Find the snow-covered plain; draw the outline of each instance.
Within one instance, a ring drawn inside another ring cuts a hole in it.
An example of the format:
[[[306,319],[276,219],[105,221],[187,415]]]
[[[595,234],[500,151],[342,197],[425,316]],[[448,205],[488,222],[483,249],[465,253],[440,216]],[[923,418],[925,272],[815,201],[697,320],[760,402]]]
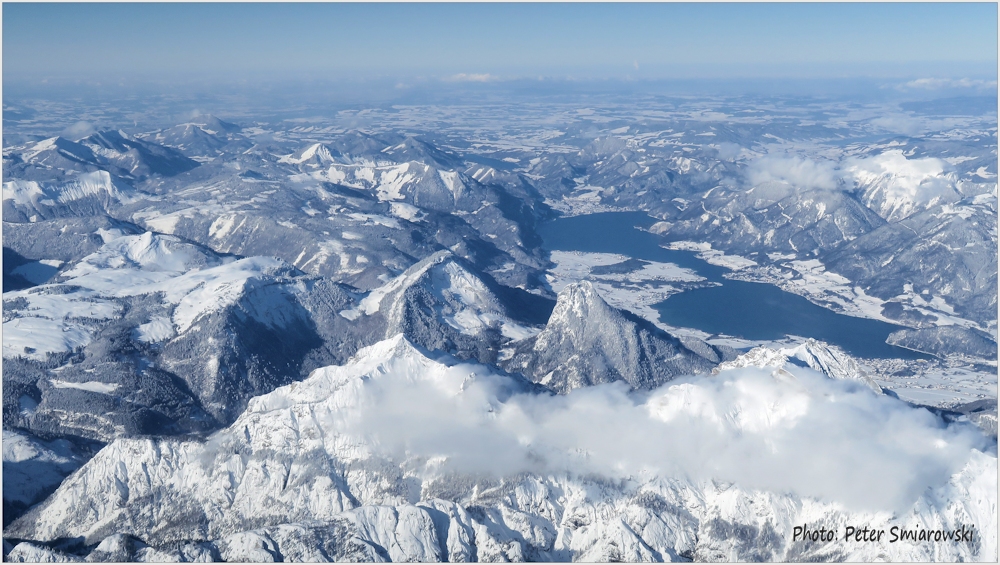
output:
[[[734,271],[737,271],[751,267],[757,266],[757,263],[747,258],[732,255],[728,255],[721,251],[712,249],[711,244],[706,242],[676,241],[664,246],[670,249],[692,251],[696,252],[698,257],[713,265],[724,267]]]
[[[584,280],[591,281],[606,301],[614,307],[630,311],[665,329],[670,328],[659,320],[659,314],[651,306],[692,285],[698,285],[706,280],[692,271],[673,264],[644,261],[641,267],[621,273],[592,274],[592,268],[623,263],[631,258],[619,254],[565,251],[552,251],[550,257],[555,266],[546,273],[546,280],[554,292],[560,292],[566,285]]]

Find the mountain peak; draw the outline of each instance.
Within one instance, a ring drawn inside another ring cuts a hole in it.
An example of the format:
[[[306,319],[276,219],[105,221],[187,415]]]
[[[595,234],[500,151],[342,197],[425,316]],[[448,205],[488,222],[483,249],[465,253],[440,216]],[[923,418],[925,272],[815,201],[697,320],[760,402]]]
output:
[[[408,136],[398,144],[384,148],[381,152],[397,162],[405,162],[414,161],[422,164],[434,166],[435,168],[454,169],[460,167],[462,163],[462,159],[456,155],[445,151],[427,142],[412,136]]]
[[[432,361],[424,350],[416,345],[402,333],[398,333],[372,345],[361,348],[353,355],[347,365],[358,368],[358,372],[368,372],[378,365],[382,365],[396,359],[421,359],[427,361]]]
[[[402,333],[398,333],[386,339],[369,346],[361,348],[352,358],[351,363],[357,363],[370,359],[385,360],[402,355],[411,355],[416,354],[421,356],[425,356],[421,350],[416,346]]]
[[[224,121],[211,114],[201,114],[193,117],[190,121],[190,123],[200,126],[212,134],[239,132],[242,128],[235,124]]]
[[[370,315],[378,312],[385,297],[390,294],[394,295],[412,286],[424,276],[428,270],[449,260],[454,260],[456,256],[450,250],[444,249],[436,252],[411,266],[402,273],[382,286],[373,290],[368,296],[364,298],[355,310],[342,312],[343,316],[349,319],[354,319],[361,314]]]
[[[337,158],[341,155],[336,149],[332,149],[323,143],[315,143],[304,148],[298,152],[281,158],[278,162],[294,164],[302,164],[323,165],[337,162]]]
[[[120,130],[103,130],[81,139],[80,143],[87,145],[96,145],[108,149],[113,149],[124,152],[130,149],[124,144],[130,140],[127,134]]]
[[[287,408],[296,404],[308,404],[330,402],[336,405],[350,404],[354,402],[351,398],[358,391],[343,390],[342,385],[360,377],[362,381],[401,377],[410,380],[434,379],[435,373],[434,369],[448,366],[450,357],[433,358],[426,350],[415,344],[401,332],[386,339],[360,349],[343,365],[333,365],[317,368],[304,380],[280,387],[266,394],[250,399],[244,418],[249,414],[265,412]]]
[[[430,350],[446,350],[463,359],[474,358],[482,362],[494,362],[497,353],[504,344],[534,336],[538,331],[526,317],[519,313],[520,299],[515,290],[504,287],[446,248],[437,252],[417,263],[384,285],[370,292],[356,307],[340,312],[340,316],[353,321],[365,316],[375,316],[371,323],[377,325],[368,332],[389,337],[403,332],[415,344]]]
[[[878,394],[883,392],[880,386],[872,380],[867,371],[856,361],[838,347],[811,338],[796,346],[776,349],[762,346],[753,349],[731,361],[720,364],[713,372],[714,373],[730,369],[752,366],[762,368],[775,368],[775,372],[782,371],[786,363],[808,367],[835,379],[849,379],[861,381]]]
[[[624,319],[621,313],[609,305],[598,293],[594,285],[587,280],[568,285],[558,293],[555,307],[544,332],[545,337],[539,335],[540,345],[545,343],[548,337],[565,336],[575,340],[582,339],[585,333],[605,331],[619,326]]]
[[[560,302],[567,301],[576,301],[585,300],[587,301],[598,300],[603,302],[603,298],[600,297],[591,281],[584,280],[568,284],[559,292],[557,300]]]
[[[707,371],[713,363],[684,346],[678,339],[657,328],[653,324],[634,315],[614,308],[605,301],[590,282],[583,281],[568,285],[558,295],[556,305],[545,328],[536,336],[520,343],[506,366],[507,370],[520,372],[532,380],[562,393],[581,387],[623,380],[636,389],[652,389],[680,375]]]

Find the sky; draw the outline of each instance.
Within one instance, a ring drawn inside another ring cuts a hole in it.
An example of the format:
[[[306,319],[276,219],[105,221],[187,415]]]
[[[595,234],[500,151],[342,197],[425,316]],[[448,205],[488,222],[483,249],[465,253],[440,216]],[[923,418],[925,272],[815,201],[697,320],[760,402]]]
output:
[[[484,4],[344,4],[206,4],[198,3],[130,4],[3,3],[3,74],[5,81],[28,77],[94,77],[287,75],[335,77],[423,78],[474,82],[539,76],[630,79],[684,77],[792,77],[866,75],[933,76],[995,73],[997,58],[997,3],[726,4],[722,3],[666,4]]]

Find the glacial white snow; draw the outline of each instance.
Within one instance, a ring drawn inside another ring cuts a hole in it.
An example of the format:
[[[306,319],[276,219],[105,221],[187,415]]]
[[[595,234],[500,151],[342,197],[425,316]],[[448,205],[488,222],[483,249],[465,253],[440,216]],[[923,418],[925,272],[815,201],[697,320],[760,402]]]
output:
[[[645,395],[631,396],[615,385],[591,387],[553,398],[524,392],[486,367],[430,357],[400,336],[361,350],[348,365],[318,369],[308,378],[252,400],[239,420],[202,443],[173,440],[116,440],[56,490],[32,521],[15,523],[13,533],[41,540],[80,534],[98,542],[105,527],[142,536],[147,542],[232,536],[248,521],[276,526],[294,520],[351,521],[359,537],[395,551],[396,558],[438,557],[474,543],[481,557],[508,554],[500,531],[521,531],[520,551],[547,551],[550,558],[600,558],[614,540],[640,552],[647,547],[663,556],[728,542],[705,529],[716,518],[759,528],[766,520],[779,537],[770,559],[789,555],[791,526],[823,518],[831,523],[951,527],[960,522],[975,523],[983,538],[979,546],[938,546],[936,558],[991,559],[996,551],[996,457],[983,452],[985,440],[972,426],[940,426],[932,415],[848,381],[831,379],[789,364],[782,376],[751,367],[724,370],[717,376],[676,382]],[[426,491],[459,479],[482,485],[483,476],[510,475],[510,496],[498,498],[478,489],[453,491],[464,504],[485,508],[485,514],[466,515],[449,500],[422,500]],[[449,530],[474,532],[439,545],[433,519],[420,507],[449,509]],[[891,559],[928,559],[927,546],[909,545],[889,548]],[[873,549],[864,545],[838,544],[848,559],[871,559]],[[151,496],[165,502],[150,522],[141,501]],[[638,513],[643,496],[667,503],[653,514]],[[91,511],[75,512],[72,500],[93,500]],[[671,513],[669,504],[682,504],[691,517]],[[400,491],[395,486],[400,478],[414,489]],[[594,483],[592,472],[611,482]]]

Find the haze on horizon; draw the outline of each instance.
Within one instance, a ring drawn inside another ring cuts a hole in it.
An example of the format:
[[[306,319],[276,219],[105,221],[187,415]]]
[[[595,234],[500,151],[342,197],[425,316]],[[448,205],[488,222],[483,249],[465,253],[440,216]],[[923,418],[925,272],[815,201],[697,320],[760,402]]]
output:
[[[123,4],[68,4],[4,3],[3,8],[3,82],[81,80],[129,81],[172,78],[281,78],[485,82],[546,78],[577,79],[659,80],[663,79],[889,77],[916,79],[930,77],[995,79],[997,60],[997,5],[992,3],[776,4],[389,4],[385,3],[293,4]]]

